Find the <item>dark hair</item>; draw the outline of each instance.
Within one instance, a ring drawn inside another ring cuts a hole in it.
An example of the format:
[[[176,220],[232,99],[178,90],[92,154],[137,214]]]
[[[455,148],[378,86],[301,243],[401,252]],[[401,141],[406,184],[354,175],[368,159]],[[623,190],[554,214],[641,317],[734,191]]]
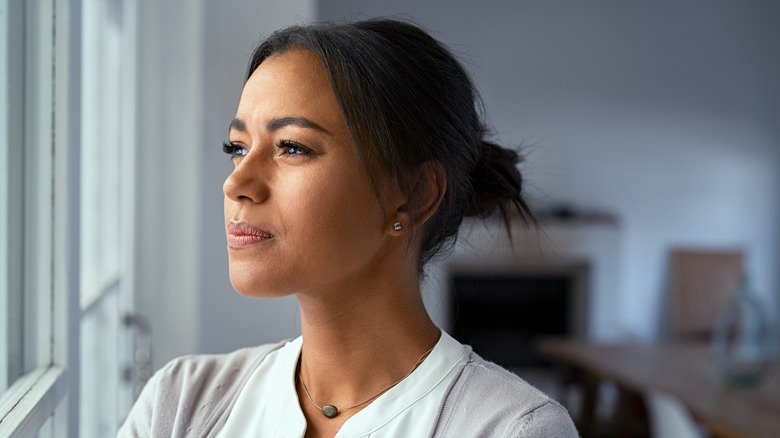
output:
[[[254,50],[247,72],[247,80],[262,62],[270,56],[292,49],[307,49],[314,53],[325,67],[357,152],[368,172],[377,195],[381,196],[381,182],[390,177],[408,197],[410,211],[420,202],[414,189],[418,167],[427,162],[438,162],[446,174],[446,191],[440,205],[422,228],[412,216],[411,231],[421,233],[419,263],[420,268],[444,247],[453,244],[464,216],[487,217],[498,211],[509,232],[513,209],[526,224],[534,218],[521,194],[522,178],[516,166],[522,160],[516,151],[500,147],[483,139],[486,132],[475,105],[479,100],[469,76],[460,64],[444,46],[418,27],[404,22],[386,19],[375,19],[356,23],[295,26],[275,32]]]

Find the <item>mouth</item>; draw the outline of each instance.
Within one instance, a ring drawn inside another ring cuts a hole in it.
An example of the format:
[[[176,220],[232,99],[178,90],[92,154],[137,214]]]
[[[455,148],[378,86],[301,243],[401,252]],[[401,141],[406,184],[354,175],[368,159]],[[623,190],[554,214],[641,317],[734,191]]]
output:
[[[227,235],[227,242],[229,247],[235,249],[244,248],[259,244],[270,239],[274,238],[274,235],[244,222],[230,222],[228,226]]]

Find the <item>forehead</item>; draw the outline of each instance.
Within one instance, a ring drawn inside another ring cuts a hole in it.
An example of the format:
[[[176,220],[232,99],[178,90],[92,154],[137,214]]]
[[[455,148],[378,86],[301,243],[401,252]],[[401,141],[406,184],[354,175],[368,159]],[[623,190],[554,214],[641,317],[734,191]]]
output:
[[[330,130],[346,132],[346,125],[325,69],[317,57],[309,50],[295,49],[271,56],[261,63],[246,82],[240,100],[236,118],[249,126],[254,122],[263,123],[269,119],[283,117],[306,117]]]

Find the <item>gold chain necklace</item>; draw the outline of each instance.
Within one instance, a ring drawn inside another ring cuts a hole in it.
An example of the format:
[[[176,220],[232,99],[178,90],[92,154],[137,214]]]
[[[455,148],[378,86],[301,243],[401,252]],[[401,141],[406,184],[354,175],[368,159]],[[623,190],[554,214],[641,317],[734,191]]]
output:
[[[338,409],[335,405],[329,404],[322,406],[318,405],[312,398],[301,376],[300,363],[299,364],[297,372],[297,376],[307,397],[311,404],[320,410],[325,417],[330,418],[336,417],[339,413],[347,411],[365,404],[378,397],[398,384],[409,376],[424,360],[428,356],[435,346],[423,353],[410,371],[404,377],[388,386],[366,400],[343,409]]]

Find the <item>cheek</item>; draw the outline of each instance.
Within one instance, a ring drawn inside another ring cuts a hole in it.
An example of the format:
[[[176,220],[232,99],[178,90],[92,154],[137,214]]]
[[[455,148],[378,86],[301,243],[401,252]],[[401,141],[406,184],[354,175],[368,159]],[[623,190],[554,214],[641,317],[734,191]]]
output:
[[[225,229],[227,230],[228,221],[230,220],[232,209],[234,205],[234,202],[230,200],[227,196],[224,197],[223,206],[223,212]]]
[[[350,246],[358,245],[362,242],[369,243],[369,239],[378,237],[382,233],[383,220],[381,208],[367,176],[350,169],[342,169],[342,171],[306,175],[301,178],[308,178],[308,183],[299,185],[300,189],[286,195],[286,199],[297,199],[289,206],[291,209],[286,216],[287,220],[296,222],[296,229],[303,230],[309,245],[326,244],[332,246],[321,250],[347,251]]]

